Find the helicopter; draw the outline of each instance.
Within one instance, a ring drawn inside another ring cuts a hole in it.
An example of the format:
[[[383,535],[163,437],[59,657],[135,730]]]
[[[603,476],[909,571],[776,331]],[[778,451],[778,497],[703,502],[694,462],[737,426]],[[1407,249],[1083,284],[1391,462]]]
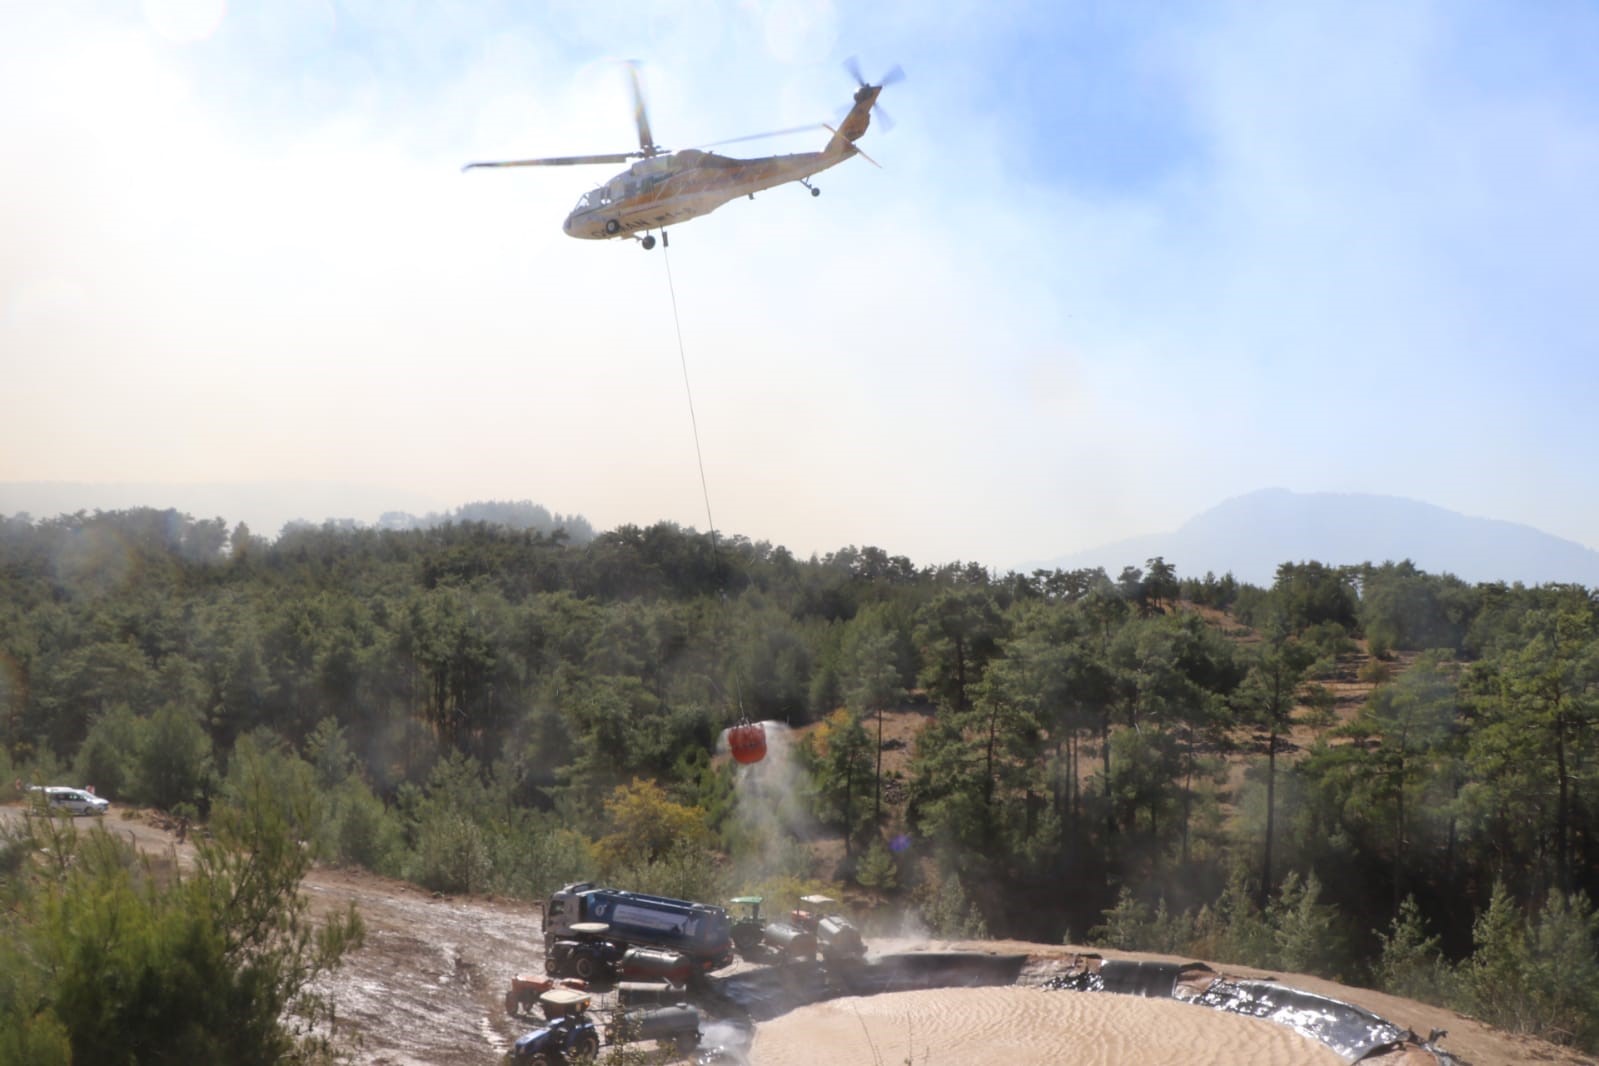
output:
[[[462,170],[502,167],[584,165],[635,161],[629,168],[582,196],[563,224],[565,232],[576,239],[636,238],[647,251],[657,244],[651,230],[660,229],[664,242],[666,226],[706,215],[731,200],[795,180],[819,197],[821,191],[809,178],[856,155],[880,166],[854,144],[866,132],[881,89],[904,77],[896,65],[874,85],[867,82],[852,58],[844,66],[858,83],[851,108],[837,128],[824,124],[735,138],[700,147],[669,152],[654,143],[635,64],[628,63],[640,149],[633,152],[474,163],[467,164]],[[704,150],[710,147],[825,128],[832,134],[821,151],[743,159],[728,157]],[[877,109],[887,127],[887,116]]]

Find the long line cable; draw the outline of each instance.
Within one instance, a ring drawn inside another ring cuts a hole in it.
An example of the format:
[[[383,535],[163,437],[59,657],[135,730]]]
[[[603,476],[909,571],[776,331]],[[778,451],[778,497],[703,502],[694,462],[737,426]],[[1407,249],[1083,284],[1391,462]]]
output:
[[[677,301],[670,265],[668,247],[663,230],[662,237],[662,256],[665,267],[674,318],[674,324],[691,423],[698,467],[710,536],[713,572],[720,566],[716,529],[713,516],[697,423]],[[736,667],[733,672],[735,702],[740,721],[746,720],[742,699],[742,683]],[[727,611],[725,583],[722,590],[723,612]]]
[[[710,536],[714,564],[716,557],[716,528],[713,517],[698,428],[678,308],[670,265],[668,247],[663,241],[662,256],[665,267],[674,318],[674,324],[691,423],[698,467]]]

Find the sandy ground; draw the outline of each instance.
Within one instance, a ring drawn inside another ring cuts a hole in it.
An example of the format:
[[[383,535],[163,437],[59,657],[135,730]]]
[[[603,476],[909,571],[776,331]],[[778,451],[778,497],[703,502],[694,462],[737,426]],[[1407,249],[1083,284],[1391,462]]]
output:
[[[1024,987],[901,992],[840,999],[807,1007],[760,1025],[752,1049],[755,1066],[886,1064],[986,1066],[1027,1063],[1120,1064],[1333,1064],[1341,1060],[1326,1049],[1272,1023],[1223,1014],[1180,1002]],[[500,1062],[511,1042],[534,1023],[507,1016],[502,1002],[513,974],[542,969],[542,937],[538,912],[525,903],[485,898],[438,898],[409,885],[356,871],[316,869],[306,878],[303,891],[323,914],[354,900],[368,926],[367,942],[328,983],[338,1008],[337,1035],[362,1066],[487,1066]],[[1236,976],[1272,976],[1283,983],[1355,1004],[1423,1034],[1436,1027],[1450,1031],[1441,1045],[1468,1066],[1519,1066],[1530,1063],[1594,1066],[1595,1061],[1549,1044],[1500,1033],[1451,1011],[1301,975],[1267,973],[1212,963],[1213,968]],[[1041,979],[1080,948],[1001,941],[935,943],[874,941],[874,951],[954,950],[1030,956],[1023,979]],[[102,824],[152,854],[183,864],[193,853],[166,831],[114,810]],[[2,817],[18,818],[19,805],[0,808]],[[1105,951],[1106,957],[1161,958]]]
[[[1070,1063],[1074,1066],[1109,1066],[1132,1063],[1231,1066],[1338,1066],[1341,1057],[1285,1027],[1257,1019],[1232,1016],[1173,1001],[1012,986],[894,993],[834,1000],[800,1009],[759,1027],[752,1051],[751,1066],[806,1066],[821,1061],[833,1066],[875,1066],[882,1063],[953,1064],[964,1066],[1011,1066],[1018,1063]]]

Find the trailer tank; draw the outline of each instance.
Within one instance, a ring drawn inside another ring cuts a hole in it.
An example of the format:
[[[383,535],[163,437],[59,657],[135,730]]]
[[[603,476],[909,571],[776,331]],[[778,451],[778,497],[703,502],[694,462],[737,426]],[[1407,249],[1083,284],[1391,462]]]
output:
[[[725,909],[715,905],[596,886],[588,882],[569,884],[553,894],[546,905],[544,919],[546,944],[569,934],[572,926],[584,922],[604,922],[610,926],[606,939],[630,946],[660,947],[683,953],[699,966],[709,969],[729,964],[733,957],[730,919]]]

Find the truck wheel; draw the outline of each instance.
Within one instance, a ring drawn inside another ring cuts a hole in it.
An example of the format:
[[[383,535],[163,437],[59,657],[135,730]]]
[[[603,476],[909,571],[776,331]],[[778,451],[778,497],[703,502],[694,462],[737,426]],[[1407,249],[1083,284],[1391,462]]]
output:
[[[570,1050],[570,1057],[575,1061],[586,1062],[591,1061],[597,1056],[599,1047],[597,1035],[591,1033],[583,1033],[574,1040]]]
[[[574,958],[572,967],[576,976],[586,981],[593,981],[598,975],[598,961],[590,955],[581,955]]]

